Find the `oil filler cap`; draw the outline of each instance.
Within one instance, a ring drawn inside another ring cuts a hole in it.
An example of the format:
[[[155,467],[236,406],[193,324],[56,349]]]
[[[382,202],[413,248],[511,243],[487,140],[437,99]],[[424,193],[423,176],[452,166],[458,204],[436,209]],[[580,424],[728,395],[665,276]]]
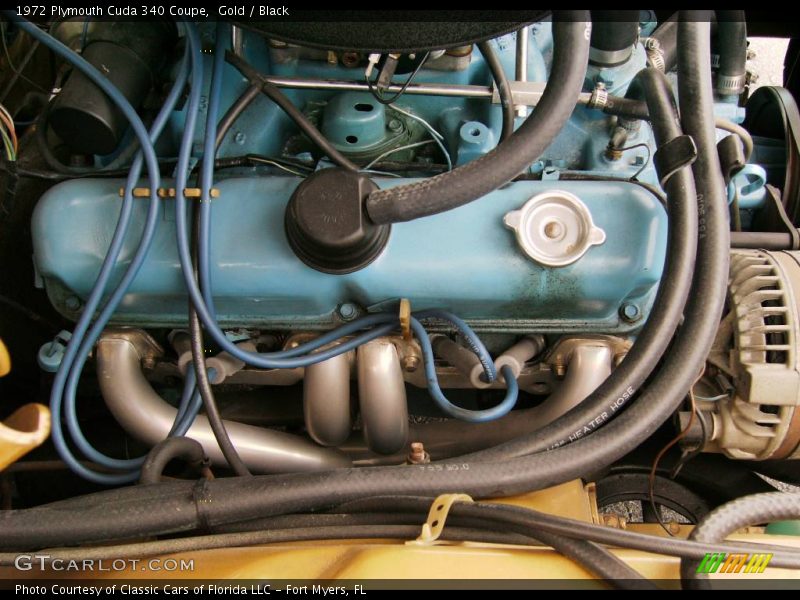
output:
[[[297,188],[289,201],[285,214],[285,229],[288,241],[295,254],[307,265],[319,271],[334,274],[344,274],[358,270],[368,265],[380,255],[387,243],[390,231],[390,225],[376,225],[369,220],[365,208],[365,201],[370,192],[378,189],[366,174],[339,169],[323,169],[306,178]]]
[[[531,259],[545,266],[560,267],[572,264],[584,255],[591,246],[602,244],[606,238],[605,232],[594,225],[590,211],[578,197],[568,192],[557,190],[541,193],[529,199],[521,209],[507,213],[504,218],[504,225],[515,231],[518,245]]]

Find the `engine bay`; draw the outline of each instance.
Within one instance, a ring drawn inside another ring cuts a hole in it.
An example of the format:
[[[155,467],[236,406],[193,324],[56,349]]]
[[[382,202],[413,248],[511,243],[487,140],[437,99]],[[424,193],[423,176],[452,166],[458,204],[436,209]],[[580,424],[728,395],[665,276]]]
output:
[[[508,21],[435,23],[242,20],[60,18],[49,21],[2,13],[7,68],[0,73],[0,118],[5,146],[0,197],[0,398],[0,569],[15,562],[14,553],[62,546],[67,557],[113,556],[101,544],[134,556],[283,542],[398,537],[378,524],[407,527],[429,513],[426,537],[525,546],[533,539],[612,585],[681,577],[686,588],[709,586],[708,553],[752,551],[724,540],[736,530],[759,525],[771,553],[767,573],[787,582],[800,566],[798,550],[766,535],[800,518],[800,358],[800,211],[796,82],[757,88],[748,53],[748,19],[743,11],[597,11],[530,11]],[[680,557],[655,576],[641,563],[612,556],[608,545]],[[592,510],[547,515],[552,490],[570,490],[569,502]],[[457,493],[482,502],[453,505],[449,526],[434,518]],[[542,493],[514,510],[502,501]],[[544,561],[533,576],[554,579]]]

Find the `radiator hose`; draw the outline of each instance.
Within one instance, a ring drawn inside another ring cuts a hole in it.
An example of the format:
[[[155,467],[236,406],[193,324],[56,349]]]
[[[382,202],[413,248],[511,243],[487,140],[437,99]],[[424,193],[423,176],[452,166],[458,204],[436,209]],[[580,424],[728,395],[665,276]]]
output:
[[[718,21],[717,29],[718,37],[719,67],[715,83],[715,91],[723,95],[739,95],[744,92],[746,80],[747,36],[745,17],[744,11],[738,10],[717,11]]]

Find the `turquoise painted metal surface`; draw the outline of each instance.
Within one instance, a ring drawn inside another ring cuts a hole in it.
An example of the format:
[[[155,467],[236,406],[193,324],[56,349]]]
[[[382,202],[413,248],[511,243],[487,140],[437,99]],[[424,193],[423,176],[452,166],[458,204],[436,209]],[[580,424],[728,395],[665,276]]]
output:
[[[501,137],[502,108],[483,99],[412,95],[406,94],[397,101],[397,106],[426,120],[442,134],[454,163],[463,164],[490,151]],[[369,93],[284,89],[284,93],[301,109],[313,114],[322,103],[328,103],[318,123],[340,151],[356,156],[365,156],[368,150],[380,148],[381,115],[387,123],[399,116],[390,110],[382,110]],[[540,164],[566,170],[578,170],[629,178],[639,170],[644,161],[651,163],[647,150],[640,148],[626,152],[621,160],[611,163],[602,157],[610,132],[609,118],[601,112],[577,107],[572,118],[540,158]],[[280,157],[289,137],[298,132],[293,122],[272,102],[262,95],[239,117],[221,146],[219,156],[239,156],[250,153]],[[348,67],[319,60],[292,59],[271,62],[267,41],[251,32],[244,32],[244,57],[262,72],[278,76],[341,80],[364,81],[364,66]],[[479,51],[475,48],[465,69],[451,71],[422,68],[413,80],[417,83],[441,83],[451,85],[492,85],[492,77]],[[547,82],[553,40],[551,23],[543,22],[531,25],[529,33],[528,81]],[[631,79],[645,63],[645,51],[637,44],[632,60],[619,67],[599,70],[592,67],[584,88],[591,91],[597,80],[607,82],[614,93],[623,95]],[[224,70],[222,106],[224,111],[247,89],[248,83],[231,65]],[[507,75],[512,79],[515,72],[516,34],[507,34],[493,42],[494,49]],[[170,124],[169,139],[162,144],[161,155],[175,155],[183,130],[184,112],[176,112]],[[480,140],[465,142],[461,132],[466,123],[480,123]],[[629,143],[644,143],[653,146],[651,129],[645,126]],[[650,165],[639,176],[640,180],[656,184],[658,179]],[[214,27],[204,29],[205,44],[213,44]],[[376,110],[361,112],[354,109],[360,103],[373,105]],[[210,81],[211,55],[206,55],[206,81]],[[198,127],[196,143],[201,147],[204,128]],[[400,73],[393,81],[402,84],[409,75]],[[388,128],[383,132],[385,141],[396,136]],[[408,158],[398,153],[393,160]],[[520,126],[524,119],[516,118],[516,125]],[[203,104],[200,122],[205,120]],[[417,132],[412,137],[414,142],[421,135]]]
[[[384,307],[402,297],[410,298],[413,308],[447,307],[482,331],[592,331],[612,333],[637,329],[643,320],[631,324],[618,317],[624,303],[635,303],[646,317],[662,272],[666,241],[666,214],[656,199],[639,185],[621,182],[519,181],[458,209],[416,221],[394,225],[385,252],[368,267],[347,275],[328,275],[313,270],[296,258],[286,241],[283,227],[285,206],[300,179],[292,177],[244,177],[217,181],[221,195],[212,206],[212,280],[220,322],[228,326],[255,326],[263,328],[327,328],[336,322],[336,306],[349,302],[364,309]],[[119,212],[121,181],[80,179],[61,183],[45,193],[36,208],[32,224],[36,265],[55,307],[74,319],[79,300],[87,296],[96,277]],[[552,189],[561,189],[577,195],[588,207],[596,225],[606,230],[606,242],[589,250],[576,264],[561,268],[545,268],[531,261],[518,249],[513,233],[503,226],[504,214],[520,207],[533,195]],[[148,326],[180,326],[186,323],[187,302],[177,257],[173,200],[164,200],[162,218],[149,256],[116,315],[115,322]],[[137,201],[131,231],[116,272],[118,278],[132,255],[142,226],[148,201]],[[407,183],[409,179],[378,179],[382,187]]]

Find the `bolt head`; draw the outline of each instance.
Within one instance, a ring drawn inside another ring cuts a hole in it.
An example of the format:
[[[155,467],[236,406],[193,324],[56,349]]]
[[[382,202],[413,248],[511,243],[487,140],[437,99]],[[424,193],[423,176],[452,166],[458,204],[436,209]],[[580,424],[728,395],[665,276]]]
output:
[[[634,322],[638,321],[641,317],[641,312],[638,306],[632,303],[626,303],[621,306],[620,311],[620,316],[626,321],[630,322]]]
[[[405,358],[403,362],[404,369],[408,372],[413,372],[417,370],[420,364],[420,358],[414,355],[410,355]]]
[[[344,303],[339,306],[337,310],[338,314],[341,319],[346,321],[350,321],[354,319],[359,315],[359,311],[358,307],[354,304],[350,303]]]

